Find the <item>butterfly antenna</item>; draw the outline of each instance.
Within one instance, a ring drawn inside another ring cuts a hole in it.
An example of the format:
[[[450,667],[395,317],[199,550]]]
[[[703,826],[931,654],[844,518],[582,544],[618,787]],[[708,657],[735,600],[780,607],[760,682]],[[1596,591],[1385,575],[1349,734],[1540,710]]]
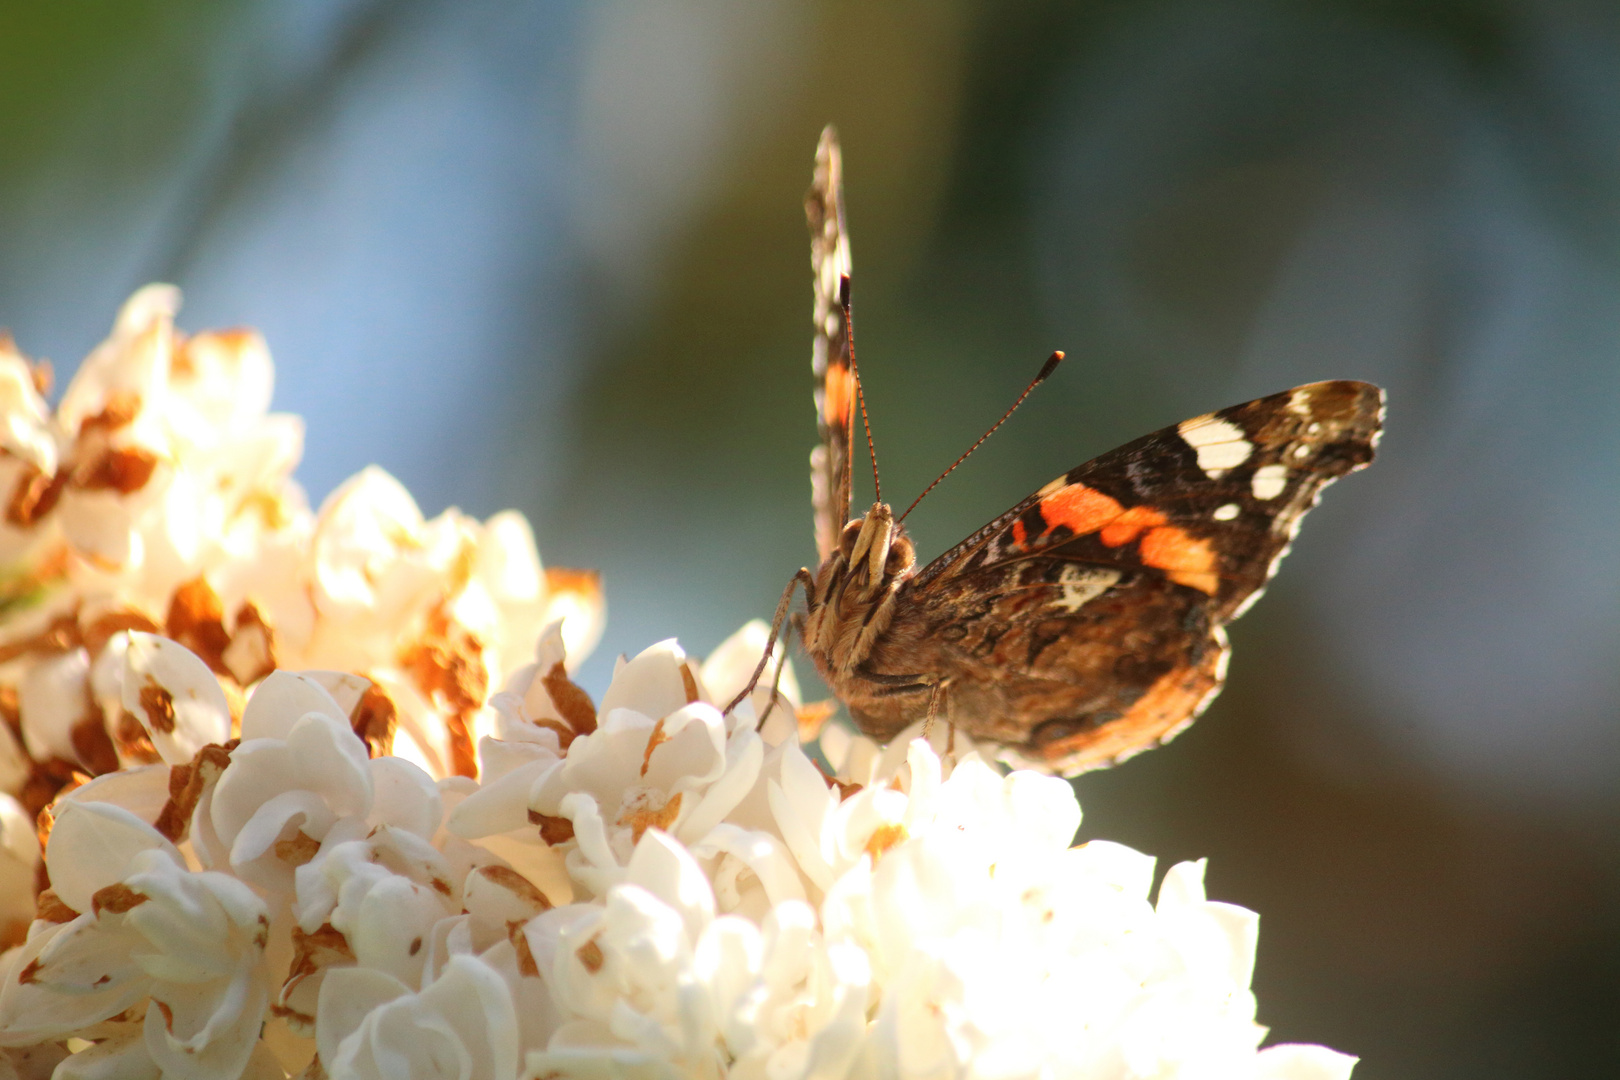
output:
[[[854,352],[850,292],[850,276],[844,273],[840,280],[840,305],[842,310],[846,341],[846,350],[850,359],[851,374],[854,380],[865,431],[874,478],[875,501],[881,502],[881,488],[870,422]]]
[[[1001,418],[948,468],[920,494],[897,520],[897,524],[901,521],[947,476],[959,466],[991,436],[998,428],[1004,424],[1035,388],[1053,373],[1066,354],[1061,351],[1054,351],[1030,383]]]

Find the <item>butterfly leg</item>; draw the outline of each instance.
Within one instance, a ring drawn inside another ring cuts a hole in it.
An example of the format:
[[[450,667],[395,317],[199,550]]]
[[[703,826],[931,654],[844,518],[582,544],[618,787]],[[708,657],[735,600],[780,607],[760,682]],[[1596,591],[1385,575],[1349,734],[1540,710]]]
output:
[[[933,677],[926,680],[930,693],[929,702],[921,735],[924,739],[928,738],[936,718],[948,711],[943,708],[949,683],[948,679]],[[948,715],[946,721],[949,726],[946,754],[951,754],[954,749],[954,722],[949,720]]]
[[[807,569],[801,568],[796,573],[784,591],[775,612],[767,644],[753,673],[745,686],[721,712],[728,715],[747,697],[755,690],[781,634],[784,622],[798,587],[803,583],[808,596],[814,587],[814,578]],[[779,663],[777,677],[779,681],[781,668]],[[783,655],[785,659],[786,650],[784,641]],[[773,683],[773,703],[775,687]]]
[[[799,620],[790,618],[783,627],[780,642],[780,653],[772,683],[770,700],[756,723],[756,731],[760,731],[776,705],[780,682],[787,658],[791,636]],[[767,647],[766,656],[771,651]]]

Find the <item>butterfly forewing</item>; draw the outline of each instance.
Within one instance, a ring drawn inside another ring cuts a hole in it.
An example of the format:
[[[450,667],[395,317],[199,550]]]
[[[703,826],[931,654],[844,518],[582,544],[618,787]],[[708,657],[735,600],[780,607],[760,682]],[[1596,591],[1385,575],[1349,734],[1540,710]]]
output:
[[[811,260],[814,287],[812,359],[819,441],[811,456],[813,511],[819,559],[826,560],[849,516],[851,485],[850,449],[855,400],[855,389],[841,300],[842,283],[851,273],[851,257],[843,210],[841,155],[835,130],[830,124],[823,132],[818,146],[812,185],[806,197],[806,214],[811,236]]]

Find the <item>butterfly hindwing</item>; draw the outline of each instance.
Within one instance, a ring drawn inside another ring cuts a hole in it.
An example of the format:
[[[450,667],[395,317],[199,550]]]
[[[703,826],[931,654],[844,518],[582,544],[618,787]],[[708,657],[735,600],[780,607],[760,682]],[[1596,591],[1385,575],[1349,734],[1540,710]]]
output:
[[[949,673],[948,716],[972,736],[1005,744],[1018,759],[1068,773],[1112,762],[1165,740],[1193,719],[1221,685],[1227,648],[1223,626],[1256,598],[1287,549],[1301,518],[1327,483],[1371,461],[1382,411],[1382,392],[1363,382],[1329,382],[1306,386],[1199,417],[1133,441],[1059,477],[906,581],[887,638],[911,653],[908,661],[879,645],[870,669],[911,666]],[[882,724],[880,705],[868,722]]]

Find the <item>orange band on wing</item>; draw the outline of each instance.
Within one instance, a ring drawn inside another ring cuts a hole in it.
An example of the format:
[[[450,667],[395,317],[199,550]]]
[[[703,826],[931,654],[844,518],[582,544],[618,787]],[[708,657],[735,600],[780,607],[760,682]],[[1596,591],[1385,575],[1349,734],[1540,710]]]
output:
[[[1096,531],[1120,516],[1124,511],[1120,503],[1107,495],[1078,483],[1066,486],[1041,499],[1039,504],[1042,516],[1049,526],[1066,525],[1075,535],[1085,535]]]
[[[823,419],[828,425],[848,428],[851,424],[851,411],[854,395],[854,379],[849,366],[833,365],[826,370],[824,381]]]
[[[1211,596],[1217,591],[1219,580],[1215,572],[1216,556],[1207,541],[1192,536],[1181,529],[1171,526],[1160,526],[1151,529],[1142,537],[1139,550],[1144,564],[1164,570],[1171,581],[1197,589]]]
[[[1131,542],[1145,531],[1164,524],[1166,519],[1162,513],[1144,505],[1134,507],[1123,512],[1100,531],[1099,538],[1108,547],[1118,547]]]

